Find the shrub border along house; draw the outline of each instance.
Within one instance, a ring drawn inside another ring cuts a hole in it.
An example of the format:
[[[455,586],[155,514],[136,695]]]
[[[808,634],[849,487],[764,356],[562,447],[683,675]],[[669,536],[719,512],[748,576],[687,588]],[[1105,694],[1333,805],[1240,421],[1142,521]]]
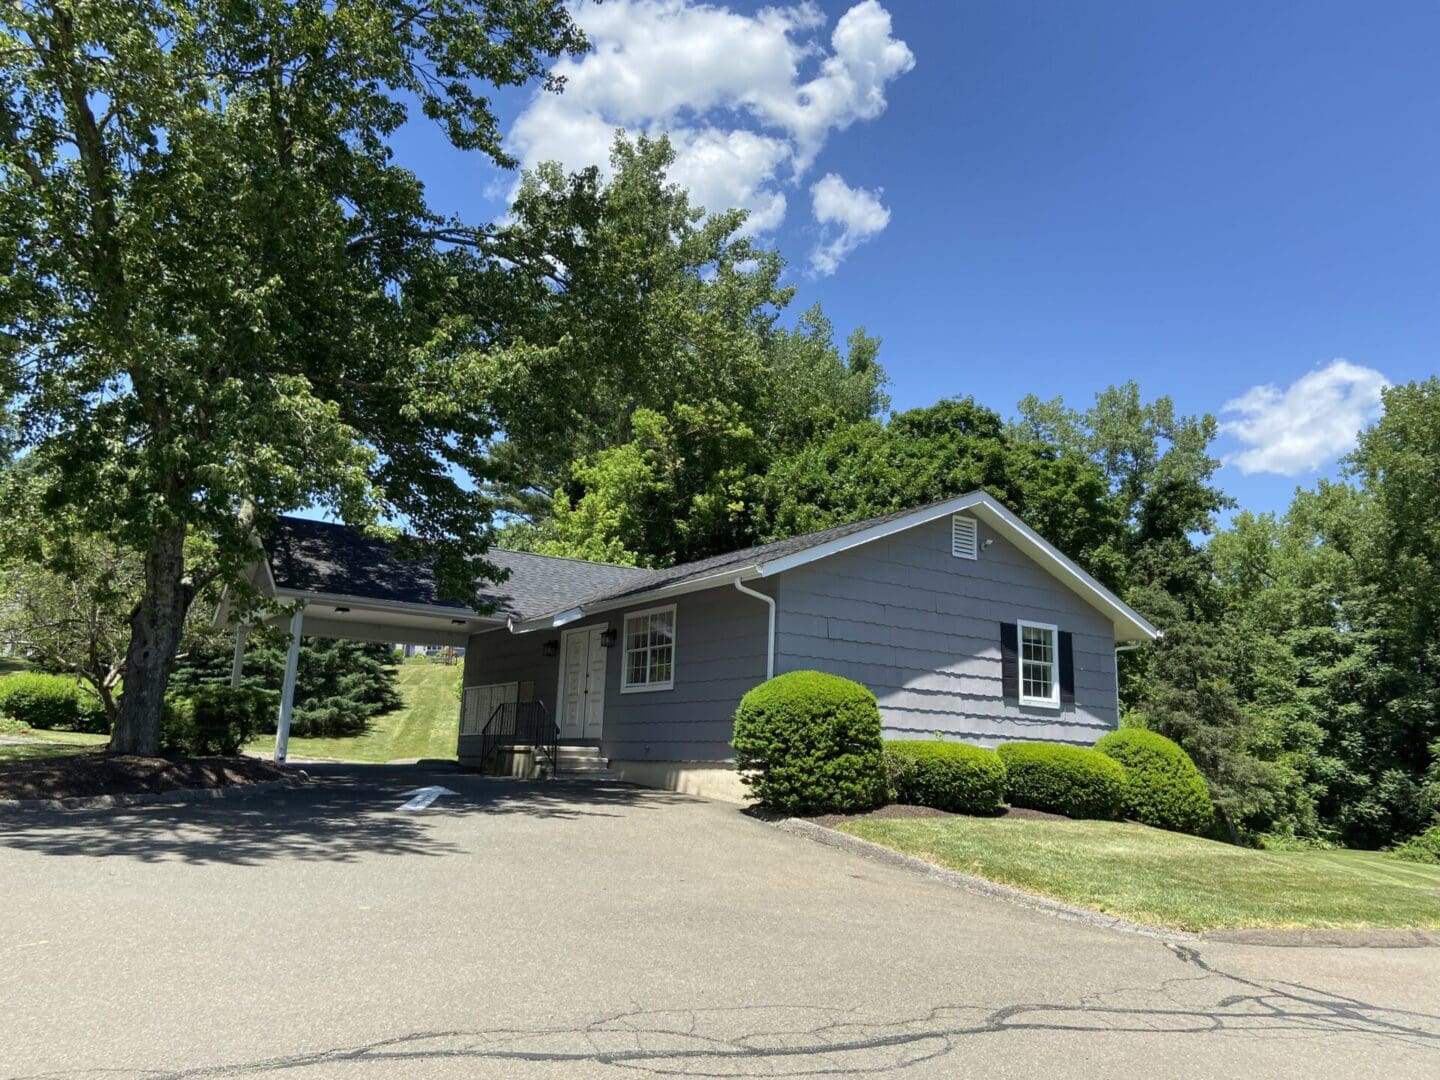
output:
[[[1006,768],[1008,801],[1015,806],[1063,814],[1070,817],[1113,820],[1119,817],[1123,804],[1126,779],[1123,766],[1096,749],[1047,742],[1010,742],[998,746],[997,751]]]
[[[766,808],[792,814],[851,813],[872,809],[885,803],[886,783],[882,754],[881,718],[874,694],[860,684],[840,676],[814,671],[797,671],[773,677],[745,694],[736,710],[733,747],[740,776]]]
[[[965,743],[934,740],[888,741],[883,748],[889,795],[892,802],[929,807],[949,812],[992,816],[1004,810],[1006,768],[995,751]]]

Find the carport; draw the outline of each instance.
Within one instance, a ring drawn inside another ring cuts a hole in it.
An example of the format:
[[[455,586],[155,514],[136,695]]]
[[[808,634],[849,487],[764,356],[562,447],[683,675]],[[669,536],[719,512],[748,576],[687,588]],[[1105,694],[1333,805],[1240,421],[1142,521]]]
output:
[[[262,549],[262,556],[250,567],[249,582],[264,596],[291,607],[290,614],[278,613],[263,618],[267,625],[288,626],[289,641],[277,720],[274,760],[282,764],[286,761],[301,638],[305,635],[361,641],[465,647],[473,634],[506,625],[506,615],[482,615],[471,608],[437,596],[432,569],[425,562],[397,560],[387,543],[329,523],[283,518]],[[243,675],[247,626],[233,621],[226,598],[216,616],[219,625],[233,626],[235,637],[231,684],[238,686]]]

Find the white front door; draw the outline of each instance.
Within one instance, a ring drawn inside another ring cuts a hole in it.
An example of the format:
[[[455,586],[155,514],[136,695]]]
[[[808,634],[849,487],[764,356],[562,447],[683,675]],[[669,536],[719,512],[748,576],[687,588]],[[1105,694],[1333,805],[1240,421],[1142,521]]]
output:
[[[584,629],[567,631],[562,634],[560,682],[557,697],[559,703],[560,737],[564,739],[599,740],[602,731],[606,672],[606,650],[600,639],[605,626]]]

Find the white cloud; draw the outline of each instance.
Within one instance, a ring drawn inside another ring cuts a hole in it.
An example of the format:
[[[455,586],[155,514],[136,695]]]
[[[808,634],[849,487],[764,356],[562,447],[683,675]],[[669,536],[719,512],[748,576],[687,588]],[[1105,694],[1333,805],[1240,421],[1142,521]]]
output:
[[[1238,418],[1221,423],[1221,432],[1235,437],[1248,448],[1228,459],[1245,474],[1267,472],[1296,477],[1335,460],[1355,446],[1360,429],[1380,414],[1382,389],[1389,383],[1380,372],[1336,358],[1328,365],[1306,374],[1283,390],[1271,384],[1258,385],[1222,406],[1222,413],[1236,414]]]
[[[811,187],[814,218],[822,225],[822,240],[811,253],[810,264],[813,272],[823,275],[833,274],[840,264],[857,246],[881,232],[889,223],[890,211],[882,205],[875,193],[859,188],[850,188],[837,174],[829,173]]]
[[[695,203],[717,212],[736,206],[752,212],[746,229],[759,235],[778,228],[788,208],[784,187],[801,179],[831,135],[884,112],[888,85],[915,65],[909,47],[893,37],[890,14],[875,0],[857,2],[836,23],[827,49],[817,37],[827,19],[810,0],[746,14],[696,0],[609,0],[602,4],[577,4],[573,13],[591,40],[591,52],[555,67],[567,82],[561,95],[538,93],[510,128],[509,145],[525,166],[556,159],[572,170],[592,165],[605,169],[616,127],[653,136],[668,134],[678,154],[671,178],[688,188]]]

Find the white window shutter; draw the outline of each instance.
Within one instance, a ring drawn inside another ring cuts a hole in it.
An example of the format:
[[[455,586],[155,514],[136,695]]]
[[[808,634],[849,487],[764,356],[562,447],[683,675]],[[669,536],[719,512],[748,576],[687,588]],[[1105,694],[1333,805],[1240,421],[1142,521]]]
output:
[[[952,556],[974,560],[978,558],[978,534],[977,521],[973,517],[957,514],[952,516]]]

